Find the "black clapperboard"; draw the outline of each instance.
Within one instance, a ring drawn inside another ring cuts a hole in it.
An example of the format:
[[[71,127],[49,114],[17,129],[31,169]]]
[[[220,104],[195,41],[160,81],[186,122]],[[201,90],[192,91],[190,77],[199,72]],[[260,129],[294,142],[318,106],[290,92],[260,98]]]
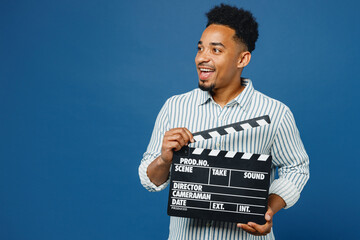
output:
[[[254,222],[260,224],[266,224],[265,215],[267,210],[269,183],[270,185],[270,173],[272,157],[268,155],[238,152],[187,147],[175,152],[172,162],[168,206],[168,215],[173,216],[193,218],[200,218],[210,220],[215,220],[240,223]],[[270,124],[270,119],[267,115],[199,132],[193,134],[194,140],[199,141]]]

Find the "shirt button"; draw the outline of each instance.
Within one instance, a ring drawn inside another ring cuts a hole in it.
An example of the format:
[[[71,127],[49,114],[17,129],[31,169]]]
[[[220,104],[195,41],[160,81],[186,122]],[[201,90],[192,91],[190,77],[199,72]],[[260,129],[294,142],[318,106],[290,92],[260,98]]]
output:
[[[219,147],[220,147],[220,143],[217,143],[216,146]]]
[[[207,222],[206,226],[209,227],[211,226],[211,222]]]

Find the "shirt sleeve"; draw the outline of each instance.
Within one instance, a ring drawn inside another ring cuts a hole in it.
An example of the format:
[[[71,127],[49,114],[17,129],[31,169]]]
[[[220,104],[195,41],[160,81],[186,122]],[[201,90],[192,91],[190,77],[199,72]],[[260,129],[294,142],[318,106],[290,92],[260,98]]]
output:
[[[285,209],[294,205],[300,197],[300,194],[302,190],[309,178],[309,159],[302,142],[300,138],[300,135],[295,123],[293,115],[289,109],[287,109],[278,129],[271,151],[273,158],[273,163],[278,169],[279,178],[273,181],[269,190],[269,194],[276,194],[283,198],[286,204]]]
[[[169,124],[167,110],[168,100],[162,108],[159,113],[156,120],[155,124],[149,144],[146,151],[143,155],[139,168],[139,175],[141,183],[147,190],[151,192],[160,191],[166,188],[169,183],[169,179],[164,183],[162,185],[158,186],[151,182],[147,174],[147,169],[151,162],[157,158],[161,154],[161,150],[164,133],[169,130]]]

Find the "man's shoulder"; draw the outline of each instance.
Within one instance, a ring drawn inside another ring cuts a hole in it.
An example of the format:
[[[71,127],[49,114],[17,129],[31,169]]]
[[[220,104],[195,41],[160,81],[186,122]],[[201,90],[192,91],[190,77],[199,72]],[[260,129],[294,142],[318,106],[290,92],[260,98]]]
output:
[[[254,97],[258,102],[262,102],[273,105],[275,109],[276,108],[279,109],[284,109],[282,110],[288,111],[290,110],[288,106],[281,101],[271,97],[257,90],[254,90]]]
[[[256,112],[260,112],[262,116],[263,115],[269,115],[270,118],[273,123],[281,123],[284,118],[284,117],[288,115],[292,115],[292,113],[289,107],[281,101],[276,99],[256,90],[255,89],[253,96],[253,97],[250,108],[256,110]],[[280,126],[277,124],[273,124],[275,127],[275,125]]]
[[[168,98],[166,102],[169,104],[172,103],[177,102],[178,104],[181,103],[185,103],[189,104],[191,102],[198,102],[202,95],[202,90],[198,89],[200,88],[196,88],[192,90],[185,93],[174,95],[172,97]]]

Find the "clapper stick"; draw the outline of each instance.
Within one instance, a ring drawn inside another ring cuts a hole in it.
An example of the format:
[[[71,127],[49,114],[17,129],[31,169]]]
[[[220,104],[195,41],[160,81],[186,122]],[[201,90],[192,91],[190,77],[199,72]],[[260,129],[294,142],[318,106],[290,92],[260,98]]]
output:
[[[270,119],[268,115],[264,115],[264,116],[259,117],[239,122],[207,130],[194,133],[193,132],[193,137],[195,141],[196,142],[206,140],[206,139],[215,138],[220,136],[229,134],[242,131],[248,129],[254,128],[270,124]]]
[[[264,218],[267,208],[268,193],[270,178],[270,169],[272,159],[270,155],[217,150],[212,149],[192,148],[187,146],[176,152],[175,151],[172,163],[168,207],[168,215],[173,216],[199,218],[210,220],[216,220],[243,223],[251,221],[261,224],[266,222]],[[201,141],[244,130],[269,125],[271,120],[268,115],[263,116],[199,132],[193,134],[195,141]]]

